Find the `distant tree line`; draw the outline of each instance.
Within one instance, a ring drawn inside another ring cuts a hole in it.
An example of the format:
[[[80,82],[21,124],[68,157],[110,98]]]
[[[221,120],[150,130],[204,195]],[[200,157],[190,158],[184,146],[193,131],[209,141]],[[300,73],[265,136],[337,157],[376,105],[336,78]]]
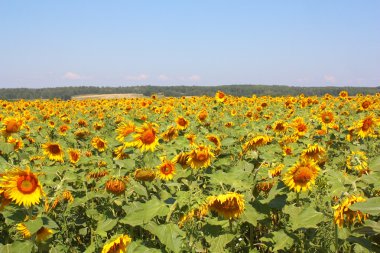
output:
[[[321,96],[327,93],[337,96],[341,90],[346,90],[351,95],[355,95],[359,93],[364,95],[369,94],[374,94],[380,92],[380,86],[376,87],[306,87],[274,85],[234,85],[212,86],[148,86],[108,87],[95,87],[91,86],[69,87],[43,88],[38,89],[20,88],[6,88],[0,89],[0,99],[6,100],[21,99],[48,99],[57,98],[65,100],[70,100],[73,96],[91,94],[135,93],[142,94],[145,96],[149,96],[160,93],[167,97],[196,96],[203,96],[201,95],[213,96],[219,90],[234,96],[251,96],[255,94],[258,96],[268,95],[273,96],[288,96],[286,95],[296,96],[302,94],[309,96],[314,95]]]

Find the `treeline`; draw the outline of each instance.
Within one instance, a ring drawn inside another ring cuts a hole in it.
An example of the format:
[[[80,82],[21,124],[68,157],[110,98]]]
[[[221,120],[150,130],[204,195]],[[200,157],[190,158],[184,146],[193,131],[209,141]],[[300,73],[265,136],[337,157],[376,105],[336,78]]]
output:
[[[58,98],[68,100],[77,95],[96,94],[135,93],[141,94],[148,96],[159,93],[169,97],[194,96],[203,96],[201,95],[214,96],[218,89],[230,95],[239,96],[251,96],[255,94],[258,96],[268,95],[273,96],[288,96],[286,95],[296,96],[300,94],[321,96],[327,93],[337,96],[341,90],[346,90],[351,95],[355,95],[359,93],[364,95],[369,94],[374,94],[380,92],[380,86],[376,87],[302,87],[275,85],[224,85],[222,86],[140,86],[118,87],[94,87],[90,86],[72,87],[40,88],[42,89],[14,88],[0,89],[0,99],[6,100],[21,99],[47,99]]]

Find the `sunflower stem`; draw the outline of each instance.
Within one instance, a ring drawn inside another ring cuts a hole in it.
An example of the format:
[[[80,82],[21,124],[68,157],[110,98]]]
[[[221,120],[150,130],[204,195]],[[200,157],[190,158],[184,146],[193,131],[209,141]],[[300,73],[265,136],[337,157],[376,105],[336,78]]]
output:
[[[232,219],[229,219],[229,224],[230,232],[233,233],[233,228]]]
[[[300,206],[300,197],[299,199],[300,194],[298,191],[296,194],[296,205],[299,206]]]
[[[338,232],[338,228],[337,224],[334,224],[335,231],[334,232],[335,242],[335,246],[336,252],[339,252],[339,245]]]

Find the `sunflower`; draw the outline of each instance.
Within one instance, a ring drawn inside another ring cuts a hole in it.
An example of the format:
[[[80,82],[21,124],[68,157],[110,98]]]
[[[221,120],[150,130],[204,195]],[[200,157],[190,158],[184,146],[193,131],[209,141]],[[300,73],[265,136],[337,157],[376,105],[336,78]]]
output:
[[[344,90],[342,90],[339,94],[340,98],[344,98],[344,99],[348,98],[348,92]]]
[[[208,135],[205,137],[217,147],[215,148],[220,148],[221,146],[221,142],[218,136],[211,134],[209,135]]]
[[[352,169],[350,170],[355,170],[362,174],[368,172],[369,168],[368,167],[368,162],[367,164],[368,159],[364,152],[360,151],[352,151],[350,155],[347,156],[346,163],[347,168]]]
[[[140,181],[148,181],[150,182],[154,180],[156,176],[155,172],[153,170],[147,169],[136,169],[134,176],[135,180]]]
[[[308,127],[306,123],[305,123],[303,118],[299,117],[297,117],[293,122],[292,127],[295,131],[297,136],[303,136],[307,133]]]
[[[190,145],[194,145],[196,139],[196,135],[192,133],[188,133],[190,134],[187,134],[186,133],[185,138],[189,141]]]
[[[20,150],[24,147],[24,143],[23,143],[22,139],[14,138],[11,136],[10,136],[7,141],[9,143],[14,145],[14,151],[16,151],[16,152]]]
[[[343,227],[344,224],[350,225],[354,223],[357,219],[360,223],[369,217],[368,216],[368,215],[363,213],[360,211],[353,211],[349,209],[350,206],[355,203],[360,202],[364,202],[367,200],[366,199],[360,196],[349,196],[343,200],[341,204],[338,205],[333,207],[335,209],[334,214],[334,221],[339,227]]]
[[[94,148],[100,152],[104,152],[106,150],[107,146],[107,141],[97,136],[92,139],[91,143]]]
[[[133,122],[128,121],[128,122],[121,123],[116,130],[117,134],[118,134],[116,138],[118,141],[123,142],[127,136],[128,136],[135,131],[135,124],[134,126]]]
[[[185,223],[191,220],[195,217],[199,219],[200,219],[206,216],[209,212],[209,208],[208,204],[204,204],[204,205],[199,206],[201,207],[191,209],[190,211],[180,218],[178,225],[181,229],[183,227]]]
[[[208,204],[209,208],[211,211],[215,211],[218,215],[223,217],[227,219],[237,218],[243,213],[245,206],[244,198],[243,195],[237,193],[231,192],[229,192],[229,193],[216,196],[212,196],[207,199]]]
[[[175,165],[172,161],[164,159],[163,159],[162,163],[158,166],[158,170],[157,174],[160,179],[167,180],[171,180],[173,177],[175,173],[176,169],[175,170]]]
[[[273,137],[272,137],[265,135],[259,135],[252,138],[245,143],[243,145],[243,151],[246,152],[250,150],[255,150],[256,148],[267,144],[273,140]]]
[[[122,160],[129,157],[129,154],[125,153],[126,149],[127,148],[131,145],[127,143],[125,143],[125,144],[115,148],[113,152],[113,155],[117,158],[115,159]]]
[[[182,152],[180,153],[173,158],[172,161],[173,163],[180,164],[183,168],[188,166],[187,162],[189,157],[189,154],[185,152]]]
[[[221,91],[217,91],[215,95],[215,98],[217,102],[221,103],[225,102],[227,98],[225,94]]]
[[[358,136],[363,139],[367,137],[376,137],[377,135],[375,130],[378,125],[380,124],[380,120],[376,118],[374,114],[370,114],[363,119],[358,122],[355,123],[356,132],[357,136]]]
[[[45,241],[54,233],[53,230],[50,229],[45,227],[41,227],[36,233],[36,242],[40,242]]]
[[[315,180],[318,175],[320,169],[314,160],[308,159],[302,159],[297,162],[294,166],[290,168],[284,176],[283,180],[286,185],[292,190],[297,191],[295,192],[305,191],[312,188],[310,187],[315,184]]]
[[[43,154],[48,156],[50,160],[56,161],[63,162],[64,152],[62,148],[59,143],[50,142],[43,144],[42,147],[44,150]]]
[[[80,155],[80,150],[76,149],[69,148],[71,149],[68,150],[69,158],[69,159],[72,164],[76,164],[79,161],[80,157],[81,153]]]
[[[187,163],[191,168],[196,169],[202,168],[206,168],[211,165],[211,161],[214,157],[214,153],[211,150],[209,146],[200,145],[188,153],[188,158]]]
[[[172,126],[169,126],[165,132],[161,134],[161,136],[164,141],[168,142],[178,137],[178,132],[176,128]]]
[[[68,125],[61,125],[58,130],[58,134],[64,136],[65,136],[67,132],[70,128]]]
[[[326,160],[326,150],[322,147],[317,144],[311,145],[309,144],[307,148],[302,153],[300,158],[311,159],[313,160],[319,164],[323,164]]]
[[[20,118],[12,117],[8,117],[1,121],[3,127],[1,130],[1,132],[5,135],[11,135],[11,134],[19,132],[24,126],[24,120]]]
[[[270,178],[273,178],[281,175],[281,172],[285,165],[284,164],[280,164],[278,165],[272,169],[268,170],[268,174]]]
[[[124,181],[124,180],[116,178],[110,178],[106,183],[106,189],[107,191],[112,193],[116,195],[120,195],[120,194],[124,193],[125,189],[126,189],[126,185]]]
[[[7,195],[9,199],[13,201],[18,205],[23,205],[28,208],[33,205],[39,204],[41,196],[45,194],[44,193],[42,187],[37,177],[38,175],[31,172],[28,166],[25,171],[18,168],[13,169],[5,173],[0,179],[0,193],[3,192]]]
[[[335,125],[335,117],[333,113],[334,112],[328,111],[324,111],[318,116],[320,117],[319,119],[322,124],[322,128],[324,129],[331,128]]]
[[[288,127],[286,123],[282,120],[278,120],[274,122],[272,126],[273,131],[277,132],[275,133],[279,133],[283,134],[286,133]]]
[[[203,110],[199,112],[197,116],[197,117],[200,122],[204,122],[208,116],[208,114],[207,110]]]
[[[131,238],[127,235],[119,235],[121,236],[117,236],[116,239],[112,240],[105,244],[101,252],[102,253],[126,253],[128,247],[131,242]]]
[[[187,128],[189,125],[189,121],[184,118],[185,117],[180,116],[178,117],[177,117],[175,121],[177,125],[177,127],[179,130],[183,130]]]
[[[143,126],[136,128],[135,132],[133,145],[140,149],[140,150],[144,152],[149,150],[153,152],[158,144],[158,139],[157,135],[158,129],[157,131],[158,125],[154,123],[144,123]]]
[[[31,233],[25,225],[24,223],[18,223],[16,226],[16,230],[22,235],[24,239],[29,239],[31,237]]]

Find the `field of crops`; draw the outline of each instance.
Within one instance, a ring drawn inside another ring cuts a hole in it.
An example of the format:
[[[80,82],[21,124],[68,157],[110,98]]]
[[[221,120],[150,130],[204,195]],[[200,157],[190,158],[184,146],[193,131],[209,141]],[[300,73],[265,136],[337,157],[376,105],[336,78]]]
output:
[[[214,97],[150,98],[79,100],[64,101],[60,100],[0,101],[0,252],[103,252],[355,252],[380,252],[380,93],[373,96],[351,96],[343,90],[337,98],[327,94],[322,97],[235,97],[219,92]]]

